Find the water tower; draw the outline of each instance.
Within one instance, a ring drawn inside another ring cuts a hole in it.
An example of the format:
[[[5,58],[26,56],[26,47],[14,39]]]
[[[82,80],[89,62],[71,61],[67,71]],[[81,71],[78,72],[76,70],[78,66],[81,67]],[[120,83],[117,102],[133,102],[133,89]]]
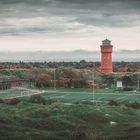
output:
[[[102,45],[100,46],[101,48],[101,72],[112,72],[113,71],[112,62],[112,50],[113,46],[111,45],[111,41],[107,39],[106,39],[102,41]]]

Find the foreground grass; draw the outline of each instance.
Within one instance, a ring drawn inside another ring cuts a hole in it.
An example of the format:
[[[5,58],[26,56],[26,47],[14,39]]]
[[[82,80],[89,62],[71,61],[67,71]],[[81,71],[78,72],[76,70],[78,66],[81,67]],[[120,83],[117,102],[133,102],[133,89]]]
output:
[[[103,101],[103,103],[94,104],[90,102],[93,98],[93,94],[91,90],[83,89],[62,89],[57,90],[51,93],[52,89],[46,89],[46,93],[40,95],[46,100],[51,100],[56,99],[55,102],[48,102],[44,105],[29,102],[30,97],[26,97],[20,98],[21,102],[15,105],[10,105],[3,103],[0,104],[0,140],[23,140],[27,139],[32,140],[113,140],[111,139],[120,140],[140,140],[140,110],[124,106],[124,104],[134,102],[140,100],[140,95],[127,94],[123,94],[117,93],[116,94],[96,93],[94,96],[97,101]],[[15,94],[13,89],[6,91],[0,94],[1,97],[4,98]],[[117,106],[109,106],[107,102],[112,99],[120,102],[123,105]],[[110,122],[116,122],[118,125],[111,125]],[[20,90],[18,93],[16,89],[17,94],[20,94]]]
[[[88,101],[79,101],[71,104],[64,102],[61,100],[56,100],[56,102],[48,103],[44,105],[40,104],[30,103],[29,100],[30,97],[28,97],[21,99],[21,102],[16,105],[0,104],[0,139],[5,140],[23,140],[27,139],[32,140],[102,140],[102,139],[106,140],[110,140],[114,139],[117,140],[123,139],[121,140],[140,140],[140,110],[133,109],[129,107],[119,106],[110,106],[106,104],[100,104],[96,105]],[[118,125],[110,125],[110,121],[116,122]]]

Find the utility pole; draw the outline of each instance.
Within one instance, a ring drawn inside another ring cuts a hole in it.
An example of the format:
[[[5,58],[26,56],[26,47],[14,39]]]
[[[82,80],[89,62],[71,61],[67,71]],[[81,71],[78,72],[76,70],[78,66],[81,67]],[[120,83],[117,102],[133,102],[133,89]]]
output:
[[[138,76],[136,77],[138,77],[137,82],[137,88],[139,94],[140,91],[140,77],[138,72]]]
[[[94,85],[94,71],[92,76],[93,82],[93,104],[95,102],[95,98]]]
[[[54,70],[54,90],[56,90],[56,67]]]

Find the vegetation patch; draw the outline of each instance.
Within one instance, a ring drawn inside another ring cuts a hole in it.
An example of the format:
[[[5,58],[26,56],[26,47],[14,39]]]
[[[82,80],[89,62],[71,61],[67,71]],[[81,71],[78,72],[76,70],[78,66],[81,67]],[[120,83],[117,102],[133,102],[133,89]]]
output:
[[[11,105],[15,105],[19,103],[20,103],[20,99],[18,98],[14,98],[10,99],[6,99],[5,98],[4,103]]]
[[[136,104],[133,101],[134,96],[129,96],[117,94],[95,94],[95,99],[102,100],[96,103],[91,102],[92,97],[93,94],[82,92],[81,90],[76,92],[72,92],[72,88],[71,91],[64,93],[48,93],[41,95],[36,95],[29,97],[19,98],[20,102],[12,105],[4,103],[0,103],[0,139],[7,140],[23,140],[27,139],[40,140],[80,140],[113,140],[111,139],[119,140],[139,140],[140,136],[139,130],[140,126],[140,113],[139,109],[136,109],[126,105],[127,104]],[[117,125],[111,125],[110,122],[117,122]],[[123,102],[124,97],[127,98],[127,102]],[[108,98],[109,103],[105,102]],[[139,97],[138,95],[135,97]],[[132,103],[128,103],[131,101]]]
[[[33,95],[35,96],[31,96],[29,100],[29,102],[38,104],[42,104],[45,105],[46,103],[46,101],[42,96],[38,95]]]
[[[119,106],[120,104],[118,101],[114,100],[110,100],[108,104],[108,105],[113,106]]]
[[[140,103],[136,102],[130,104],[126,104],[127,107],[131,107],[135,109],[140,109]]]
[[[4,103],[4,100],[0,98],[0,104]]]

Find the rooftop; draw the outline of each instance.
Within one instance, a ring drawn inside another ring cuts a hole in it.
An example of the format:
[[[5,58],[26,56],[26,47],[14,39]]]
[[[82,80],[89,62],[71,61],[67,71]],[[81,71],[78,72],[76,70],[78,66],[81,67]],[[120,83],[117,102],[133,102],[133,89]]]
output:
[[[111,45],[111,41],[107,39],[106,39],[102,41],[102,45]]]

